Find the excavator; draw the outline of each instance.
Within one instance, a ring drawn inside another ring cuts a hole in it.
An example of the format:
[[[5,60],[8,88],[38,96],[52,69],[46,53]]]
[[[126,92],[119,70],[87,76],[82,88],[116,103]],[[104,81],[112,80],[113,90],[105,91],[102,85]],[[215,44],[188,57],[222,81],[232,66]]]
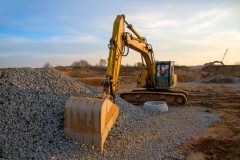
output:
[[[137,86],[142,89],[139,89],[128,92],[119,94],[122,98],[132,103],[140,104],[146,101],[157,101],[161,100],[165,101],[169,104],[176,105],[184,105],[187,100],[187,93],[183,91],[175,91],[171,89],[176,85],[177,80],[177,76],[174,72],[174,62],[170,61],[155,61],[153,49],[151,44],[147,42],[146,38],[142,37],[134,27],[125,20],[125,15],[118,15],[115,20],[113,27],[112,38],[110,39],[109,50],[108,64],[105,78],[103,81],[103,97],[77,97],[71,96],[66,102],[64,110],[64,136],[70,138],[75,142],[82,144],[94,146],[98,147],[102,151],[108,134],[115,122],[119,114],[119,109],[115,102],[116,95],[120,86],[119,75],[122,57],[128,55],[130,48],[141,54],[142,60],[142,67],[140,75],[137,81]],[[129,30],[133,33],[125,32],[125,25]]]

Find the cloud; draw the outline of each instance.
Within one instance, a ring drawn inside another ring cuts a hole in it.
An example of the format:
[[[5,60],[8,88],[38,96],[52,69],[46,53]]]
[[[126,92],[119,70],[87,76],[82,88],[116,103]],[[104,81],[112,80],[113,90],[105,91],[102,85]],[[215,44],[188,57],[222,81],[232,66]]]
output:
[[[59,63],[68,64],[74,60],[70,57],[92,57],[88,59],[94,62],[94,58],[100,56],[107,57],[108,51],[107,45],[111,36],[114,19],[117,14],[125,13],[128,22],[132,24],[152,45],[157,59],[165,60],[177,60],[181,64],[201,64],[205,61],[216,60],[224,52],[226,48],[229,48],[232,56],[238,58],[240,48],[238,47],[240,35],[239,24],[240,26],[239,16],[238,1],[234,2],[216,1],[153,1],[124,1],[118,5],[110,1],[93,2],[87,1],[82,2],[78,1],[70,2],[66,1],[51,1],[47,5],[41,2],[34,2],[26,4],[20,3],[16,4],[14,9],[6,7],[14,5],[0,5],[6,9],[0,11],[1,24],[0,25],[0,52],[1,64],[5,60],[10,65],[15,64],[9,59],[14,59],[23,65],[33,63],[32,65],[38,64],[42,66],[37,60],[42,59],[42,62],[49,61],[55,64],[54,57]],[[130,50],[130,55],[126,58],[124,58],[123,63],[133,63],[141,59],[135,57],[136,53]],[[231,57],[228,63],[234,63],[235,59]],[[1,57],[6,57],[3,61]],[[8,4],[13,2],[4,2]],[[56,2],[60,4],[56,6]]]
[[[98,36],[87,34],[79,34],[81,33],[76,34],[63,35],[57,36],[59,35],[54,36],[44,37],[39,39],[22,36],[0,35],[0,42],[3,43],[19,44],[26,43],[56,43],[60,44],[67,43],[98,43],[102,41],[97,37]]]
[[[101,43],[101,40],[97,37],[93,35],[67,35],[65,36],[57,36],[49,37],[43,40],[42,42],[48,43],[51,44],[60,44],[58,45],[65,44],[80,44],[89,43],[87,44]]]
[[[231,9],[224,9],[221,7],[216,6],[212,7],[207,7],[206,9],[198,10],[194,10],[191,12],[182,12],[180,16],[167,15],[165,11],[157,10],[148,10],[143,12],[139,15],[136,13],[132,13],[134,14],[127,17],[134,18],[134,26],[139,29],[140,33],[148,39],[148,42],[152,43],[154,49],[156,53],[156,57],[166,57],[169,59],[176,59],[182,63],[189,64],[200,64],[213,59],[219,57],[226,48],[232,48],[232,54],[236,55],[240,50],[236,45],[238,43],[239,45],[240,34],[239,30],[232,28],[232,26],[227,25],[231,19],[233,13]],[[200,55],[206,58],[200,59],[198,58]],[[171,13],[177,14],[176,10]]]
[[[131,13],[127,16],[127,20],[131,18],[131,22],[141,30],[157,32],[167,30],[167,31],[180,32],[186,31],[190,33],[191,32],[195,32],[204,31],[204,29],[209,30],[207,29],[212,29],[223,22],[230,18],[231,14],[230,15],[231,11],[227,9],[217,8],[209,8],[211,9],[200,10],[202,11],[197,11],[182,13],[178,16],[171,16],[172,14],[168,15],[162,11],[160,10],[155,10],[145,11],[140,13]],[[173,11],[173,14],[178,14],[178,13]]]
[[[41,67],[47,62],[49,62],[51,65],[56,66],[58,65],[67,66],[71,65],[74,61],[82,59],[86,60],[92,65],[94,65],[98,63],[100,59],[104,58],[107,59],[107,53],[103,54],[100,52],[90,52],[92,53],[78,54],[70,54],[72,53],[66,54],[46,55],[46,54],[39,56],[41,55],[29,55],[9,56],[5,56],[1,57],[0,55],[0,66],[1,68],[8,67],[30,67],[28,66],[35,67]]]
[[[200,31],[204,29],[213,28],[225,21],[225,20],[229,18],[230,13],[231,12],[226,9],[223,9],[220,8],[216,9],[211,9],[198,12],[194,14],[190,21],[187,22],[188,26],[189,26],[188,29],[191,30],[196,31]],[[192,24],[193,26],[190,29],[190,27]]]
[[[132,21],[129,23],[133,23],[134,26],[141,26],[138,28],[145,29],[155,29],[163,27],[174,27],[178,26],[178,22],[174,19],[170,19],[166,17],[166,18],[164,17],[162,12],[160,11],[154,11],[156,12],[150,11],[143,11],[145,12],[137,13],[131,13],[128,15],[127,16],[127,20],[129,19]]]
[[[12,36],[0,34],[0,46],[7,45],[21,44],[26,43],[30,43],[33,41],[31,40],[30,39],[26,37],[22,37]],[[0,49],[1,51],[1,47]]]

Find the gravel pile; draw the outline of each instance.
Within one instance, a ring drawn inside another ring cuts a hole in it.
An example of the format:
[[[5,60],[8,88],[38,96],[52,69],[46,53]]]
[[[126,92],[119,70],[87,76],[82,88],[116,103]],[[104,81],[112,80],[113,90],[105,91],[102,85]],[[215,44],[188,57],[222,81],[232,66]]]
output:
[[[10,159],[23,158],[47,158],[53,153],[62,151],[59,147],[64,142],[68,141],[63,138],[63,117],[64,107],[66,100],[70,95],[81,96],[100,96],[101,91],[95,88],[75,80],[53,69],[39,69],[23,68],[12,71],[3,71],[0,75],[0,115],[1,119],[0,124],[0,128],[1,132],[0,137],[0,157],[5,157]],[[143,116],[140,114],[133,119],[131,115],[135,108],[128,108],[121,110],[121,116],[116,125],[117,128],[124,127],[129,124],[130,125]],[[122,100],[118,99],[118,103],[121,107],[128,104]],[[122,115],[128,110],[127,114]],[[130,123],[123,123],[126,121]],[[67,145],[71,145],[71,141],[70,143]]]
[[[120,114],[117,121],[110,133],[105,144],[105,151],[101,153],[94,149],[74,143],[70,140],[63,137],[63,117],[64,107],[66,100],[70,95],[81,96],[100,96],[102,91],[90,86],[79,82],[53,69],[39,69],[24,68],[16,70],[0,72],[0,145],[0,158],[13,159],[94,159],[98,158],[113,159],[120,159],[124,158],[135,159],[159,159],[165,157],[181,157],[182,153],[176,147],[176,145],[194,136],[203,132],[204,128],[208,127],[213,122],[219,120],[219,115],[186,108],[170,108],[170,111],[166,113],[150,115],[141,109],[130,104],[120,98],[116,98],[116,102],[120,109]]]

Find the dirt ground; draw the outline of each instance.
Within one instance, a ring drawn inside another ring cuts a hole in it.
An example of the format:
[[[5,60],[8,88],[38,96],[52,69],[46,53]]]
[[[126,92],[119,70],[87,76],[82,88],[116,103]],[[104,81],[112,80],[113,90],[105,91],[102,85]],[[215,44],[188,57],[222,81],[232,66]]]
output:
[[[189,92],[189,100],[187,105],[192,106],[197,109],[202,109],[211,112],[216,111],[220,113],[222,117],[222,121],[214,124],[206,130],[204,135],[200,137],[196,137],[192,140],[182,145],[183,149],[191,149],[195,152],[191,155],[187,155],[187,159],[191,160],[196,159],[240,159],[240,96],[240,85],[223,85],[217,84],[207,85],[186,84],[178,86],[178,89],[183,89]]]
[[[232,77],[240,77],[240,66],[214,66],[202,68],[200,67],[192,67],[178,66],[175,70],[178,75],[178,79],[180,82],[176,88],[176,90],[183,90],[187,91],[189,95],[186,107],[191,107],[197,109],[204,110],[208,112],[219,112],[222,117],[222,121],[214,124],[208,128],[202,136],[193,138],[193,139],[179,146],[181,148],[186,152],[186,159],[190,160],[197,159],[240,159],[240,88],[240,84],[203,84],[199,83],[199,80],[209,77],[215,76]],[[101,87],[101,83],[107,69],[103,68],[89,67],[83,68],[59,67],[57,69],[85,83],[96,86]],[[121,87],[120,92],[128,91],[136,87],[135,81],[140,69],[136,67],[123,67],[120,74]]]

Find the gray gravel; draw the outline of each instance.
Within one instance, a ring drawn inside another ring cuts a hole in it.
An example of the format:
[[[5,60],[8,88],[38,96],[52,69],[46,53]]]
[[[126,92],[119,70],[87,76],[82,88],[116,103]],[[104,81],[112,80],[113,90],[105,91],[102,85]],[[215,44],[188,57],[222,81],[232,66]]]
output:
[[[0,158],[13,159],[124,159],[160,159],[164,157],[169,157],[182,158],[182,151],[177,149],[177,145],[195,136],[203,133],[204,129],[216,121],[220,120],[219,115],[215,113],[209,113],[187,108],[182,108],[170,107],[168,112],[151,114],[145,112],[140,108],[134,106],[119,98],[117,98],[116,102],[120,108],[120,114],[117,121],[110,133],[105,144],[105,150],[101,154],[98,150],[72,143],[70,140],[63,137],[63,111],[66,99],[71,95],[80,96],[100,96],[102,91],[90,86],[79,82],[53,69],[39,69],[24,68],[13,71],[4,71],[0,73],[0,135]]]

